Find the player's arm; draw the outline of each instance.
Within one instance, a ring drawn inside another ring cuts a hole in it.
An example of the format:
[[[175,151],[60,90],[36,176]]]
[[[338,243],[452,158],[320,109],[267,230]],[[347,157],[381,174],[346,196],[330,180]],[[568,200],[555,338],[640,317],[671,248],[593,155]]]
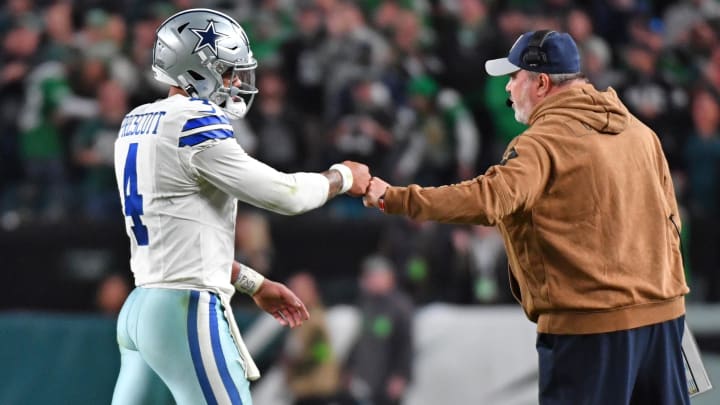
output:
[[[332,198],[340,194],[347,193],[355,197],[364,195],[369,184],[370,176],[368,167],[361,163],[346,160],[340,164],[335,164],[331,166],[329,170],[320,173],[327,177],[329,184],[328,199]]]
[[[309,318],[309,313],[305,306],[297,296],[288,288],[283,284],[267,279],[253,269],[234,260],[232,267],[231,281],[237,290],[251,296],[257,305],[277,319],[281,324],[292,328],[300,325]]]
[[[370,179],[369,169],[364,164],[348,161],[331,166],[329,170],[322,173],[299,172],[290,174],[281,172],[251,157],[232,139],[225,139],[205,146],[192,156],[190,164],[199,175],[220,189],[240,200],[261,208],[285,215],[296,215],[321,206],[329,199],[346,192],[355,196],[364,194]]]

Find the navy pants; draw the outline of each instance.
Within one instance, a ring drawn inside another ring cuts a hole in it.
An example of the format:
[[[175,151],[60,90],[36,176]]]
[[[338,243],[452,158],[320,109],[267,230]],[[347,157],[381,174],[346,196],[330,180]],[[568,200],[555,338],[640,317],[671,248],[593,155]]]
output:
[[[539,358],[539,401],[541,405],[689,405],[690,401],[687,389],[681,344],[684,327],[684,316],[676,319],[635,329],[605,333],[584,335],[570,335],[538,334],[536,346]]]

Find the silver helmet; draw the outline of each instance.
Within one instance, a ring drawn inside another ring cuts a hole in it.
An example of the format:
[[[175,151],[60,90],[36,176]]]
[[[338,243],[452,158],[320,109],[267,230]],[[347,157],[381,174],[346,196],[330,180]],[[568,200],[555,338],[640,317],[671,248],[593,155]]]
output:
[[[258,64],[251,51],[248,38],[243,29],[234,19],[222,13],[208,9],[190,9],[175,14],[160,25],[156,32],[156,40],[153,50],[153,59],[152,68],[158,81],[184,89],[190,96],[207,99],[219,105],[233,118],[241,118],[247,113],[258,90],[255,86],[255,69]]]

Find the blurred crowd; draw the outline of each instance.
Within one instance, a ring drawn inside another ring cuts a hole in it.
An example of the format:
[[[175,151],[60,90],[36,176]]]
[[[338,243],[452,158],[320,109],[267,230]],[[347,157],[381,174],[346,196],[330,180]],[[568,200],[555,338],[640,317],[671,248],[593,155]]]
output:
[[[475,177],[498,161],[507,142],[523,130],[506,104],[505,78],[490,77],[483,71],[486,59],[504,56],[520,33],[540,28],[568,31],[580,47],[584,73],[599,88],[614,87],[633,113],[655,130],[668,156],[683,211],[685,250],[694,298],[711,301],[720,300],[720,164],[720,4],[714,0],[611,0],[605,1],[531,0],[164,0],[6,0],[0,10],[0,226],[8,230],[27,222],[122,221],[112,165],[114,140],[122,118],[132,107],[166,96],[167,88],[154,80],[150,69],[155,28],[176,10],[194,7],[211,7],[235,17],[246,30],[259,65],[256,82],[260,92],[246,119],[235,123],[237,141],[252,155],[282,171],[323,171],[333,162],[350,159],[368,163],[373,173],[395,184],[441,185]],[[320,210],[322,215],[342,219],[382,220],[389,224],[376,249],[399,268],[400,282],[418,303],[440,300],[463,303],[508,302],[503,243],[495,229],[479,227],[455,227],[383,217],[348,198],[340,198]],[[257,268],[271,272],[271,251],[246,253],[260,261]],[[271,236],[261,233],[243,244],[271,245]]]

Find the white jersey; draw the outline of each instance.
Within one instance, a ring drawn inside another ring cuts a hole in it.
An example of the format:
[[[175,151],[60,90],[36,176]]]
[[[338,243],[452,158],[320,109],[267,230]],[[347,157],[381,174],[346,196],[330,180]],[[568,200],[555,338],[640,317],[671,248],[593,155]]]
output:
[[[206,100],[177,95],[136,108],[125,117],[115,143],[115,171],[129,238],[131,242],[131,266],[137,286],[216,291],[229,298],[235,290],[230,281],[231,267],[234,256],[234,236],[237,199],[285,215],[298,214],[320,206],[327,200],[329,184],[325,176],[315,173],[281,173],[249,156],[235,140],[232,127],[220,107]]]

